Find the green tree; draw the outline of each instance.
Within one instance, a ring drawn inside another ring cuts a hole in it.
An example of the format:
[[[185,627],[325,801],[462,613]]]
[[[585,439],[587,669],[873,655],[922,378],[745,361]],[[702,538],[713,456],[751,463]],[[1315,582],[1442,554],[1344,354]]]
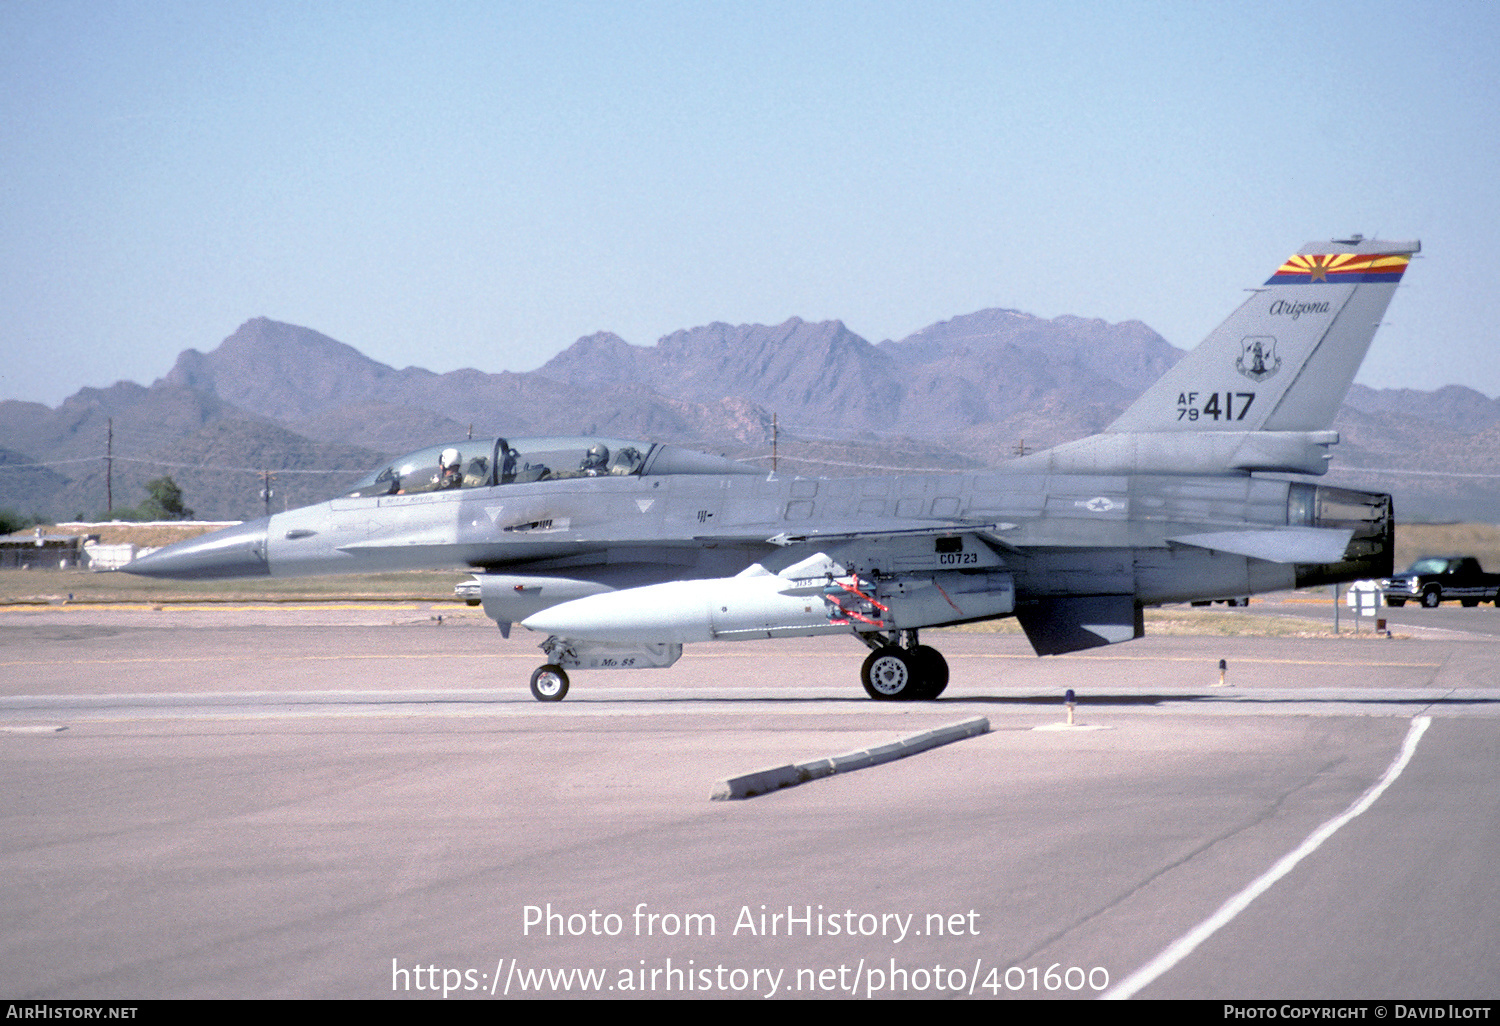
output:
[[[148,498],[136,507],[117,507],[108,516],[117,520],[130,521],[185,520],[194,518],[195,511],[183,505],[181,489],[169,475],[146,482]],[[97,519],[106,519],[102,513]]]
[[[170,475],[147,481],[148,498],[137,509],[145,520],[185,520],[194,518],[194,510],[184,506],[181,488],[176,483]]]
[[[49,524],[52,522],[35,514],[23,515],[11,508],[0,509],[0,535],[5,535],[24,530],[43,524]]]

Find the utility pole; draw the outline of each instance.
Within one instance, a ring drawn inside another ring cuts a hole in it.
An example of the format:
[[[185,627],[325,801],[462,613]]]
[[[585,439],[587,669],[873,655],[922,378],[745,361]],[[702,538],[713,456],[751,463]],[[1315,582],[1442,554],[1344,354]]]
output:
[[[267,470],[263,470],[263,486],[261,492],[261,496],[265,506],[265,515],[269,517],[270,513],[269,507],[270,501],[274,494],[271,486],[273,481],[272,473]]]
[[[1027,455],[1029,451],[1024,439],[1020,439],[1013,450],[1013,454],[1017,457],[1021,457]]]
[[[777,414],[773,411],[773,434],[772,457],[772,474],[776,473],[778,464],[778,453],[779,431]]]
[[[112,517],[112,455],[113,421],[111,416],[108,421],[107,453],[106,462],[107,516]]]

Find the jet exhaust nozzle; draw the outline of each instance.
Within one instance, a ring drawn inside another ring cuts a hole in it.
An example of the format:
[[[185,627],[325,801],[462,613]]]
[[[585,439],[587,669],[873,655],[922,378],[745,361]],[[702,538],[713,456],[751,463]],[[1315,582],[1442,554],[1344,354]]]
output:
[[[1344,557],[1338,562],[1322,564],[1297,564],[1295,586],[1300,588],[1365,579],[1388,577],[1394,572],[1395,523],[1391,495],[1293,483],[1291,492],[1292,504],[1289,508],[1299,512],[1303,521],[1320,528],[1338,528],[1353,531]]]

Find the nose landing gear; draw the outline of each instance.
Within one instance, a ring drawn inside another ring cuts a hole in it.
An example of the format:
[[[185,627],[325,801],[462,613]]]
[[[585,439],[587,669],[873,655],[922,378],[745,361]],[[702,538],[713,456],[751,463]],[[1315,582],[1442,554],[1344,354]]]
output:
[[[530,680],[530,690],[537,701],[551,702],[561,701],[567,694],[570,682],[567,674],[559,665],[547,664],[537,668],[533,673]]]

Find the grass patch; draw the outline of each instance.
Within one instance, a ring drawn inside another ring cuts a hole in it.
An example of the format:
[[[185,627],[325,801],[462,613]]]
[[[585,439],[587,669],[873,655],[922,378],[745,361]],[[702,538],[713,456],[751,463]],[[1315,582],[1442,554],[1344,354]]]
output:
[[[1471,555],[1477,557],[1485,569],[1491,571],[1500,570],[1500,525],[1463,523],[1459,524],[1397,524],[1394,562],[1397,570],[1404,569],[1416,559],[1428,555]]]
[[[1325,624],[1299,617],[1275,616],[1176,607],[1145,611],[1147,634],[1175,636],[1259,637],[1291,637],[1324,638],[1334,636],[1331,623]],[[1346,622],[1338,637],[1353,637],[1352,628]],[[1373,637],[1373,624],[1367,623],[1361,637]]]
[[[464,571],[431,572],[427,571],[284,579],[261,578],[218,581],[174,581],[139,577],[122,573],[99,573],[83,570],[0,570],[0,604],[48,604],[66,601],[71,593],[73,603],[155,603],[379,601],[407,600],[456,603],[453,587],[468,577]]]
[[[1147,635],[1239,637],[1291,637],[1324,638],[1334,637],[1331,624],[1323,624],[1312,618],[1263,615],[1184,606],[1145,609],[1144,618]],[[943,628],[939,630],[966,633],[1019,635],[1023,632],[1018,622],[1013,618]],[[1347,617],[1337,638],[1354,638],[1351,622]],[[1374,637],[1373,624],[1367,618],[1359,638]]]

